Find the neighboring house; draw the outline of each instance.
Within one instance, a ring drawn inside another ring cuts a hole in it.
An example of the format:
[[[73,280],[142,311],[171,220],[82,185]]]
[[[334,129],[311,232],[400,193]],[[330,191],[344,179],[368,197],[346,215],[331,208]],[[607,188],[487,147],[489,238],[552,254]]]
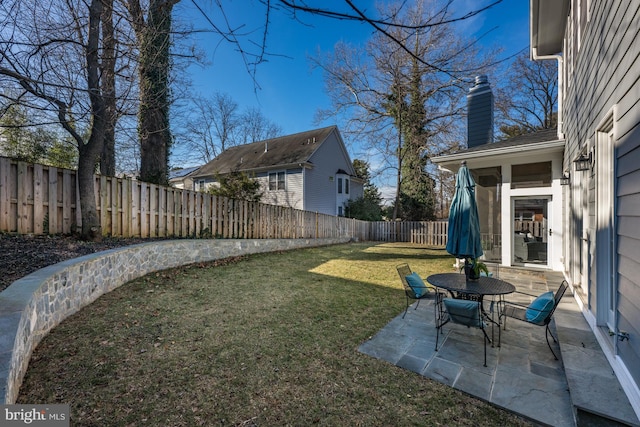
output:
[[[175,169],[170,171],[169,176],[169,184],[175,188],[184,189],[193,189],[194,185],[191,175],[201,167],[199,166],[194,167]]]
[[[532,60],[558,60],[558,130],[551,133],[547,131],[495,143],[473,146],[465,151],[433,160],[441,167],[455,171],[461,160],[465,160],[478,179],[478,197],[488,201],[483,232],[498,251],[489,251],[489,257],[507,265],[533,265],[563,272],[572,286],[575,297],[636,413],[640,415],[640,46],[637,40],[640,29],[640,3],[621,0],[602,2],[586,0],[530,0],[530,35]],[[525,242],[518,230],[523,222],[538,227],[541,231],[529,230],[533,236]],[[588,387],[607,387],[598,383]]]
[[[261,183],[262,203],[291,207],[297,209],[341,216],[348,201],[357,199],[363,196],[363,181],[355,176],[355,171],[337,126],[323,128],[233,147],[226,150],[213,160],[205,165],[192,176],[196,190],[204,190],[208,186],[216,184],[216,174],[227,174],[231,172],[244,172]]]

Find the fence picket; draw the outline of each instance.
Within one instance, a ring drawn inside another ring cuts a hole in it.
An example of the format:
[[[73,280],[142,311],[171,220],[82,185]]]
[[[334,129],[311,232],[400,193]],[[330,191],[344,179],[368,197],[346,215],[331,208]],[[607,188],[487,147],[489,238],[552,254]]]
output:
[[[58,206],[58,170],[54,167],[50,167],[48,170],[48,186],[47,195],[44,202],[46,203],[48,208],[47,215],[48,229],[43,232],[51,234],[57,234],[62,231],[59,223]]]
[[[34,234],[42,234],[45,220],[44,216],[43,195],[43,166],[35,163],[33,170],[33,220],[33,225],[32,229]]]
[[[140,190],[141,186],[139,181],[132,181],[131,194],[131,237],[140,237]]]
[[[73,177],[70,170],[63,170],[62,177],[62,187],[61,191],[62,209],[62,233],[69,234],[72,232],[72,227],[74,220],[74,207],[78,207],[75,210],[80,211],[80,205],[76,198],[77,193],[76,190],[76,180],[74,175]]]

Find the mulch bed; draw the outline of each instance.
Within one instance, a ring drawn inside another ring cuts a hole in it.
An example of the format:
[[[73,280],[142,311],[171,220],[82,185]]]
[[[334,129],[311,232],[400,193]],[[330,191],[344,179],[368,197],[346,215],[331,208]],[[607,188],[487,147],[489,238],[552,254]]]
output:
[[[89,254],[106,250],[159,239],[125,238],[105,238],[100,242],[89,242],[81,241],[72,236],[21,235],[0,233],[0,291],[4,290],[15,281],[37,270],[59,262]]]

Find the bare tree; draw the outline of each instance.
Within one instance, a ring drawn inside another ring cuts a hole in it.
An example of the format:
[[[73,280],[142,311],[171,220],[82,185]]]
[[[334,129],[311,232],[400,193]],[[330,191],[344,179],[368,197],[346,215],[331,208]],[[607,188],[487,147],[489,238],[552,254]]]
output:
[[[344,114],[350,117],[345,132],[355,134],[370,141],[369,150],[378,152],[387,163],[386,168],[396,170],[396,207],[400,205],[402,193],[411,198],[425,191],[431,184],[426,172],[428,158],[444,149],[438,144],[445,139],[434,137],[446,132],[463,112],[464,93],[469,85],[470,78],[482,71],[486,72],[492,61],[491,57],[480,58],[473,41],[457,36],[452,26],[444,23],[452,21],[447,8],[448,2],[438,3],[417,2],[412,8],[403,9],[404,3],[381,11],[380,15],[393,17],[395,25],[389,25],[386,30],[375,33],[364,49],[339,43],[332,54],[317,56],[311,60],[324,71],[327,90],[332,102],[332,109],[318,112],[321,119]]]
[[[543,129],[553,128],[557,126],[557,118],[555,114],[557,109],[557,92],[558,88],[557,73],[557,61],[531,61],[526,51],[514,60],[509,70],[509,77],[506,85],[497,89],[496,94],[496,108],[499,114],[498,121],[499,128],[505,136],[510,137]]]
[[[3,33],[8,36],[0,44],[0,74],[9,88],[10,102],[25,105],[35,110],[50,114],[76,142],[78,150],[78,186],[82,217],[81,237],[94,240],[102,238],[95,201],[93,173],[102,150],[109,117],[107,110],[107,82],[113,78],[111,69],[103,66],[110,61],[106,56],[114,50],[114,39],[110,35],[110,14],[104,12],[113,6],[112,0],[92,0],[86,3],[69,1],[49,4],[15,0],[1,3],[4,24]]]
[[[216,93],[210,98],[197,97],[191,103],[192,107],[190,116],[186,119],[184,129],[178,138],[181,142],[191,153],[197,153],[198,161],[206,163],[212,160],[227,148],[235,144],[235,134],[239,125],[238,105],[228,94]]]
[[[176,137],[176,145],[186,149],[189,154],[182,161],[189,162],[196,161],[206,163],[212,160],[222,152],[230,147],[279,136],[283,133],[280,127],[266,118],[257,108],[248,108],[241,111],[239,105],[230,95],[223,93],[215,93],[210,97],[196,97],[187,105],[188,115],[180,122],[181,126],[175,129]]]
[[[272,122],[258,109],[254,107],[251,107],[244,110],[239,119],[239,127],[236,140],[237,144],[245,144],[267,139],[274,138],[282,134],[282,130],[280,126]]]

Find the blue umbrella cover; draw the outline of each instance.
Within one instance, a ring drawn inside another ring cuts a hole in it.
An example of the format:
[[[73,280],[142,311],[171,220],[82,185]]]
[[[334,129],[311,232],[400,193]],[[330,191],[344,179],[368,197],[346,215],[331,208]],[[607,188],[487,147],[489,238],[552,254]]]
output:
[[[475,183],[464,161],[456,177],[456,191],[450,209],[448,227],[448,238],[446,251],[457,258],[467,258],[476,259],[483,255],[478,212],[475,196]]]

